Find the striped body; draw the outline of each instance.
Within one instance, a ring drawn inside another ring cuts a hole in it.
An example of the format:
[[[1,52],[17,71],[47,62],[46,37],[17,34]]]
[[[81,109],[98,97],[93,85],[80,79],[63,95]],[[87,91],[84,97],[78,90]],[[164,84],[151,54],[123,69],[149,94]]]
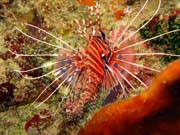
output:
[[[133,48],[123,50],[121,49],[139,40],[133,38],[125,42],[119,47],[116,46],[112,47],[112,43],[108,42],[108,44],[104,38],[102,33],[94,36],[90,36],[89,41],[85,49],[80,49],[76,52],[72,51],[59,50],[59,55],[57,58],[58,64],[54,67],[58,69],[57,79],[58,77],[63,81],[65,80],[68,85],[73,82],[75,85],[71,85],[71,89],[69,93],[71,97],[67,99],[64,105],[66,114],[78,114],[83,111],[84,104],[94,101],[96,101],[99,90],[108,90],[110,91],[115,88],[122,96],[127,96],[127,92],[125,90],[125,83],[127,83],[130,76],[129,72],[134,72],[134,66],[124,62],[124,61],[133,62],[135,61],[135,56],[122,56],[121,54],[135,53]],[[127,36],[133,31],[127,31]],[[118,32],[123,29],[122,27]],[[118,34],[114,34],[114,35],[119,36]],[[119,85],[121,87],[116,87]]]
[[[73,91],[73,98],[72,100],[67,102],[66,105],[66,112],[69,113],[69,112],[75,114],[73,113],[78,113],[82,111],[84,105],[89,102],[91,101],[95,101],[96,99],[99,85],[102,83],[104,75],[105,70],[105,66],[104,62],[102,58],[102,55],[106,55],[109,53],[108,46],[101,38],[100,36],[91,36],[88,44],[86,48],[82,54],[83,54],[83,58],[82,61],[83,61],[82,65],[78,65],[80,66],[79,69],[81,69],[81,72],[78,79],[75,87]]]

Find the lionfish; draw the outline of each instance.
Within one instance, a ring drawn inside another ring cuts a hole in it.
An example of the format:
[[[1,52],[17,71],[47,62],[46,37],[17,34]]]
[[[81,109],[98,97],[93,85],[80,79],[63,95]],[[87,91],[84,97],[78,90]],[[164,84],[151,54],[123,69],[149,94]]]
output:
[[[146,66],[135,63],[136,57],[139,56],[165,55],[178,57],[180,55],[176,55],[164,53],[136,53],[133,48],[137,46],[141,45],[149,41],[163,36],[175,32],[180,31],[180,29],[173,30],[151,38],[145,40],[141,40],[136,34],[144,27],[149,23],[158,12],[161,4],[161,0],[159,0],[159,4],[156,10],[152,16],[148,20],[148,21],[141,26],[136,30],[130,29],[130,26],[141,13],[146,6],[149,0],[147,0],[144,4],[127,26],[121,27],[119,28],[118,32],[113,32],[111,38],[107,39],[106,35],[101,27],[100,10],[100,6],[99,2],[92,6],[88,6],[89,10],[88,25],[89,31],[85,28],[80,30],[81,34],[87,38],[88,43],[85,48],[81,47],[76,49],[69,45],[67,42],[40,28],[31,24],[24,24],[30,27],[34,28],[52,37],[61,42],[63,46],[58,46],[44,41],[31,36],[25,33],[18,28],[16,29],[22,34],[31,39],[44,44],[56,47],[60,50],[57,54],[38,54],[32,55],[22,54],[18,54],[9,50],[18,57],[21,56],[31,56],[38,57],[51,56],[55,57],[56,61],[48,65],[36,67],[32,69],[21,71],[14,70],[24,76],[23,73],[34,71],[49,66],[55,65],[53,70],[43,75],[34,78],[30,77],[31,78],[25,77],[28,79],[37,79],[41,78],[50,74],[54,74],[55,78],[40,94],[34,101],[35,103],[49,87],[59,80],[61,80],[58,86],[45,100],[41,102],[38,106],[42,105],[45,102],[56,92],[65,84],[69,90],[68,94],[72,98],[67,98],[66,99],[67,95],[63,97],[61,102],[64,102],[65,113],[70,114],[77,114],[82,113],[85,105],[86,104],[97,100],[97,97],[100,90],[105,90],[110,91],[114,90],[118,91],[121,97],[127,97],[128,95],[129,89],[127,85],[132,89],[136,89],[135,88],[128,78],[130,77],[133,78],[141,84],[142,86],[147,87],[147,86],[138,76],[134,74],[135,68],[141,68],[157,72],[159,72],[159,70]],[[77,24],[82,25],[81,22],[76,20]],[[93,18],[95,15],[96,19],[94,23],[92,18]],[[86,24],[82,21],[84,26]]]

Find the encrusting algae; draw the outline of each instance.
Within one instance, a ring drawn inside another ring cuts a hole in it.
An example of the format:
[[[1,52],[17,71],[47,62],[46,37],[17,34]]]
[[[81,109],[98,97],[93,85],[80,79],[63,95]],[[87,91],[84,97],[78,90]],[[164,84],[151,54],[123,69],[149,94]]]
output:
[[[116,102],[106,106],[100,109],[85,126],[80,130],[79,135],[133,135],[146,135],[144,134],[152,135],[156,134],[161,135],[180,135],[180,110],[179,106],[180,102],[180,60],[178,60],[168,65],[166,69],[161,72],[154,80],[152,84],[145,92],[138,96],[124,100],[120,102]]]

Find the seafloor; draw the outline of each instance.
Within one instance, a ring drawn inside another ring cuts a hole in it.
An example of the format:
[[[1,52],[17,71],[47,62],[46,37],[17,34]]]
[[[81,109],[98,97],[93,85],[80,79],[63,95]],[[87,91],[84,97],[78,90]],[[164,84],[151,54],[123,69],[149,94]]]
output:
[[[53,135],[60,134],[75,135],[79,129],[92,115],[100,107],[108,93],[104,92],[100,93],[97,103],[86,106],[86,110],[81,118],[71,118],[63,113],[61,109],[54,115],[58,107],[58,103],[61,101],[61,97],[64,95],[63,90],[67,86],[64,86],[50,98],[47,102],[36,108],[37,102],[32,107],[31,104],[44,88],[53,80],[54,76],[50,75],[36,80],[30,80],[26,79],[13,70],[27,70],[42,65],[47,65],[55,60],[51,57],[18,57],[7,50],[9,49],[20,54],[41,54],[39,53],[51,54],[58,51],[55,47],[48,46],[41,43],[38,43],[22,35],[16,28],[17,28],[37,38],[53,44],[60,44],[58,41],[37,30],[26,26],[25,23],[29,23],[39,27],[61,38],[76,48],[86,46],[87,42],[77,31],[77,25],[74,19],[81,20],[87,18],[88,9],[86,5],[80,4],[75,0],[1,0],[0,3],[0,135]],[[116,29],[122,25],[127,25],[129,21],[133,18],[145,2],[145,0],[99,0],[101,7],[101,17],[102,21],[101,23],[104,31],[109,35],[111,30]],[[132,23],[132,27],[137,28],[154,13],[158,5],[158,0],[150,0],[145,8],[138,18]],[[180,11],[180,4],[179,0],[163,0],[158,14],[167,15],[171,14],[175,10]],[[138,63],[150,65],[151,67],[159,69],[163,68],[167,61],[164,62],[162,58],[153,56],[149,58],[145,57],[138,59]],[[115,12],[120,9],[126,8],[128,5],[132,11],[130,14],[119,19],[114,16]],[[34,77],[39,76],[52,70],[53,67],[48,67],[24,75]],[[43,101],[57,86],[59,82],[57,82],[50,87],[47,92],[44,93],[38,101],[39,102]],[[144,89],[139,85],[136,90],[131,92],[129,96],[134,96]],[[146,73],[144,77],[149,77],[149,80],[152,80],[156,73]],[[151,52],[153,47],[143,47],[144,51]],[[163,45],[160,47],[155,47],[159,51],[164,51]],[[171,53],[175,53],[172,50]]]

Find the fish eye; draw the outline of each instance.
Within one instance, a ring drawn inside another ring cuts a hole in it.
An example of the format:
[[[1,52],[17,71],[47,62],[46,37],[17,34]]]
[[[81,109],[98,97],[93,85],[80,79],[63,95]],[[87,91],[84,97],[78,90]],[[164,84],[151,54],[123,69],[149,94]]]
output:
[[[101,56],[103,59],[105,56],[104,52]]]
[[[101,57],[105,62],[106,58],[106,57],[104,53],[101,55]]]

